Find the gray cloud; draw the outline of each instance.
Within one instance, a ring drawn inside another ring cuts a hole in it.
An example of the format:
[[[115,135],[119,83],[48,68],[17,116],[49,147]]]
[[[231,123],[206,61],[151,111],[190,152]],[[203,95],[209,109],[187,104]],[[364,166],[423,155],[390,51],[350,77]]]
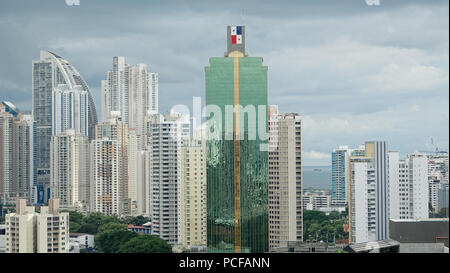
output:
[[[382,0],[379,7],[367,6],[363,0],[283,1],[283,5],[272,1],[170,1],[139,1],[81,0],[81,6],[68,7],[63,0],[26,1],[22,0],[2,0],[0,4],[0,29],[2,60],[0,64],[0,100],[11,100],[22,109],[31,109],[31,61],[39,58],[40,49],[49,49],[69,60],[80,72],[88,83],[100,109],[100,82],[112,65],[112,56],[125,55],[129,63],[147,63],[152,71],[160,72],[160,106],[166,112],[175,104],[191,104],[192,96],[204,96],[204,70],[210,56],[222,56],[226,46],[225,25],[246,23],[247,28],[247,50],[251,56],[263,56],[265,65],[269,65],[269,98],[271,104],[278,104],[282,112],[297,112],[304,116],[304,138],[305,164],[330,164],[326,154],[340,144],[357,145],[368,139],[387,139],[392,149],[405,153],[426,148],[431,136],[440,148],[448,150],[449,30],[448,1],[432,1]]]

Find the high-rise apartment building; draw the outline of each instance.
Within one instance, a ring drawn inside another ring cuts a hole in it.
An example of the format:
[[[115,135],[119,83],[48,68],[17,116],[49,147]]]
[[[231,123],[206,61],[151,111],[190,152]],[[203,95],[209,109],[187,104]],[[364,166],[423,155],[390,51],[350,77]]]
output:
[[[348,199],[349,211],[349,236],[350,242],[355,243],[377,240],[383,240],[388,238],[389,224],[389,194],[388,171],[388,162],[387,143],[384,141],[373,141],[371,142],[366,142],[364,148],[352,151],[349,160],[348,184],[350,188],[348,191],[349,195]]]
[[[96,212],[100,212],[107,215],[121,215],[121,208],[120,204],[121,196],[120,186],[121,177],[120,173],[121,147],[118,140],[105,137],[104,138],[92,140],[90,144],[90,178],[91,176],[90,203],[91,211]]]
[[[245,51],[245,26],[228,26],[227,52],[224,57],[211,57],[209,61],[210,65],[205,68],[206,92],[206,102],[207,112],[214,111],[214,117],[210,116],[207,123],[214,125],[214,130],[206,130],[207,146],[206,150],[207,160],[207,225],[208,251],[216,252],[267,252],[269,247],[268,190],[267,113],[267,66],[263,66],[263,57],[249,57]]]
[[[18,198],[28,198],[29,194],[30,184],[33,179],[32,160],[32,128],[30,123],[24,117],[11,103],[0,103],[0,198],[6,203],[14,202]]]
[[[158,73],[148,72],[146,64],[139,64],[132,66],[126,63],[125,57],[121,56],[117,56],[113,58],[113,69],[107,72],[107,79],[102,81],[102,117],[103,121],[107,120],[110,116],[112,112],[119,112],[123,122],[130,128],[135,129],[139,142],[139,148],[143,149],[145,141],[143,138],[145,133],[145,118],[148,113],[158,113]]]
[[[405,198],[405,193],[400,191],[400,187],[408,183],[404,183],[405,174],[400,172],[403,172],[404,170],[403,166],[405,162],[401,162],[399,158],[399,152],[395,151],[389,151],[388,154],[389,191],[389,209],[390,219],[400,219],[400,205],[405,202],[406,196]]]
[[[127,159],[129,163],[128,166],[128,198],[130,201],[130,209],[131,215],[148,215],[146,194],[148,190],[148,182],[150,178],[150,172],[148,160],[148,152],[139,150],[138,138],[135,132],[135,130],[129,129],[127,149],[128,157]]]
[[[97,124],[97,116],[95,104],[90,92],[88,86],[77,70],[66,60],[56,54],[46,51],[40,51],[40,60],[33,61],[32,66],[32,93],[33,103],[32,112],[36,125],[36,156],[37,186],[41,189],[47,189],[50,182],[50,143],[53,130],[52,102],[53,94],[58,85],[63,84],[69,89],[81,88],[88,93],[88,134],[90,139],[93,139],[95,125]]]
[[[182,213],[181,202],[182,195],[181,186],[181,152],[183,140],[189,137],[189,117],[178,114],[171,114],[165,115],[157,114],[153,114],[146,117],[147,123],[148,141],[147,145],[149,156],[150,172],[150,176],[148,188],[148,199],[149,213],[152,219],[152,234],[156,235],[163,239],[171,245],[176,245],[181,243],[181,217]]]
[[[89,134],[89,124],[88,120],[89,108],[89,99],[88,92],[80,86],[77,86],[73,89],[69,89],[67,85],[59,84],[54,90],[52,94],[52,135],[54,136],[64,132],[66,129],[74,129],[76,133],[88,136]]]
[[[442,195],[445,192],[445,188],[448,188],[449,182],[449,157],[447,152],[441,151],[435,151],[437,152],[428,155],[428,172],[429,194],[429,201],[435,213],[440,212],[439,205],[440,201],[439,196],[442,196],[444,199],[448,200],[448,196],[445,198],[445,195]],[[439,195],[439,191],[441,190],[441,195]],[[445,200],[442,201],[445,203]]]
[[[269,246],[270,248],[287,246],[288,242],[299,241],[303,241],[303,211],[302,188],[301,132],[301,119],[299,115],[294,113],[283,114],[278,112],[277,106],[271,106],[269,113],[268,183],[269,187],[268,192],[269,216]]]
[[[40,206],[40,212],[36,212],[34,207],[26,206],[26,199],[18,199],[16,202],[16,213],[7,214],[5,219],[6,227],[6,253],[69,253],[69,213],[59,213],[59,203],[57,199],[49,199],[49,206]]]
[[[121,215],[131,215],[131,202],[128,196],[128,148],[128,127],[122,121],[120,117],[113,112],[113,114],[108,120],[104,121],[96,126],[96,140],[102,140],[107,139],[112,140],[116,140],[118,147],[117,156],[118,164],[117,168],[118,182],[118,194],[117,196],[120,208],[118,209]],[[102,154],[101,156],[107,156]]]
[[[428,204],[429,192],[427,161],[426,155],[417,152],[407,155],[406,160],[398,160],[398,152],[389,152],[389,179],[390,219],[424,219],[429,217]]]
[[[82,134],[77,133],[74,129],[68,129],[64,132],[52,137],[50,150],[51,154],[50,156],[51,162],[50,182],[51,198],[56,198],[60,200],[60,206],[63,208],[68,208],[86,212],[89,211],[90,190],[89,163],[89,146],[88,137]]]
[[[185,141],[181,149],[181,222],[181,244],[186,247],[197,246],[202,246],[206,247],[206,176],[206,159],[204,153],[204,141],[195,139],[190,141]]]
[[[348,169],[348,158],[351,151],[349,150],[348,146],[340,146],[339,148],[334,150],[332,153],[332,201],[333,205],[338,206],[347,206],[347,196],[346,177]]]

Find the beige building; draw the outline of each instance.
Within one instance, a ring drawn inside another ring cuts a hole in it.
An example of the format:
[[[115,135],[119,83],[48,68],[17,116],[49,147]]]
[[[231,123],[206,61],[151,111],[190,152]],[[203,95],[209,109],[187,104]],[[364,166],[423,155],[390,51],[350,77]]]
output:
[[[120,146],[117,140],[112,140],[106,137],[103,139],[96,139],[91,141],[90,148],[90,162],[91,184],[90,202],[91,206],[91,211],[100,212],[107,215],[121,215],[120,204],[120,171],[119,167],[120,157]]]
[[[118,113],[112,111],[111,116],[108,120],[101,123],[96,126],[96,130],[95,138],[101,142],[96,142],[96,146],[106,140],[113,141],[108,144],[104,142],[105,148],[109,146],[108,151],[104,150],[105,153],[97,153],[96,156],[104,157],[104,159],[108,158],[107,153],[114,153],[114,159],[109,162],[114,165],[114,173],[108,173],[115,178],[107,183],[103,189],[110,192],[98,193],[101,195],[105,194],[109,196],[109,195],[113,194],[112,198],[114,203],[117,202],[118,208],[112,208],[112,214],[131,215],[131,201],[128,197],[128,150],[128,135],[129,131],[127,125],[122,120]],[[106,178],[108,175],[97,172],[94,176],[94,180],[100,177]],[[112,189],[106,189],[107,184],[114,185]],[[102,160],[101,162],[94,162],[94,165],[102,164]],[[117,194],[115,191],[117,185]],[[92,141],[91,143],[91,150],[92,148]],[[96,171],[95,167],[93,171]],[[97,201],[101,201],[98,198]],[[93,152],[98,152],[98,150]]]
[[[204,153],[204,143],[200,140],[191,140],[183,144],[181,151],[181,193],[182,197],[181,214],[182,221],[181,226],[181,243],[184,247],[199,246],[206,246],[207,241],[206,232],[206,161]]]
[[[74,129],[69,129],[62,133],[52,137],[50,148],[50,182],[51,198],[56,198],[60,200],[60,206],[63,208],[73,209],[86,212],[89,210],[89,147],[88,137],[82,134],[76,133]]]
[[[143,215],[148,215],[146,194],[148,186],[150,171],[148,160],[148,152],[146,151],[139,150],[139,140],[134,129],[129,129],[128,142],[128,146],[127,150],[128,154],[128,174],[128,198],[130,201],[130,211],[132,216]]]
[[[303,219],[302,196],[302,171],[301,148],[301,120],[299,115],[294,113],[283,114],[278,112],[277,106],[271,106],[269,111],[270,116],[269,121],[269,180],[269,190],[268,194],[269,198],[269,248],[286,246],[288,242],[303,240]]]
[[[34,207],[30,206],[26,206],[26,199],[18,199],[16,202],[16,212],[7,214],[6,217],[6,253],[69,253],[69,213],[59,213],[59,199],[49,199],[49,205],[40,207],[40,212],[36,212]]]

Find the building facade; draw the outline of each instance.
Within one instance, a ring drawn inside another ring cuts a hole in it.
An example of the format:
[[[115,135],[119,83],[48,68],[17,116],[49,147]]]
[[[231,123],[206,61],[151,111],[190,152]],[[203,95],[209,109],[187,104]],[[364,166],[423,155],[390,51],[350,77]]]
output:
[[[89,168],[90,170],[89,159],[89,144],[88,137],[82,134],[77,133],[74,129],[68,129],[64,132],[52,137],[50,151],[51,153],[50,158],[51,162],[50,167],[50,186],[51,198],[56,198],[60,200],[60,207],[68,209],[73,209],[78,211],[89,212],[90,177]]]
[[[121,176],[120,171],[120,155],[121,147],[118,140],[105,137],[106,138],[92,140],[90,144],[90,174],[91,180],[90,201],[91,211],[96,212],[100,212],[106,215],[121,215],[121,209],[120,202],[121,198],[120,183]]]
[[[248,57],[245,51],[245,26],[228,26],[227,52],[224,57],[211,57],[209,61],[210,65],[205,68],[206,92],[206,102],[207,112],[214,111],[214,117],[209,116],[207,123],[215,129],[206,131],[207,145],[206,149],[207,161],[207,221],[208,251],[217,252],[268,252],[268,221],[268,157],[267,146],[268,140],[267,131],[267,66],[263,66],[263,59],[259,57]]]
[[[189,119],[177,114],[169,114],[165,115],[157,114],[152,114],[147,117],[147,124],[148,140],[147,147],[149,155],[149,163],[150,175],[148,189],[148,201],[149,211],[152,221],[152,233],[163,239],[171,245],[181,244],[182,234],[182,211],[181,202],[182,198],[181,183],[181,151],[183,143],[183,139],[189,136],[189,131],[186,132],[182,129],[189,128]]]
[[[332,153],[332,201],[334,205],[339,206],[345,206],[347,203],[347,195],[346,178],[348,166],[348,160],[349,152],[348,146],[340,146],[339,148],[334,150]]]
[[[294,113],[285,114],[279,113],[277,107],[271,106],[269,122],[268,181],[269,188],[268,192],[269,210],[269,248],[273,248],[286,246],[288,242],[303,240],[303,215],[302,182],[301,139],[301,119],[299,115]]]
[[[39,213],[35,211],[35,208],[26,206],[26,199],[18,199],[16,202],[16,213],[7,214],[5,219],[6,227],[6,253],[69,253],[69,213],[59,213],[59,203],[58,199],[49,199],[49,206],[41,206]]]
[[[389,184],[388,171],[389,173],[387,143],[384,141],[371,141],[365,143],[364,147],[352,151],[349,160],[348,184],[350,188],[348,191],[349,195],[349,239],[351,243],[357,243],[378,240],[383,240],[388,238],[389,222]]]
[[[63,132],[68,129],[74,129],[76,133],[86,135],[84,136],[89,136],[89,124],[88,120],[89,110],[89,99],[88,92],[84,90],[81,86],[77,86],[73,89],[69,89],[67,85],[59,84],[54,90],[52,94],[52,135],[54,136]]]
[[[190,141],[185,141],[181,149],[181,216],[182,220],[181,229],[182,236],[181,243],[184,247],[201,246],[207,246],[206,230],[206,161],[204,153],[204,141],[200,140],[192,140]]]
[[[118,112],[123,122],[130,128],[135,129],[139,142],[139,147],[142,151],[145,143],[144,137],[145,133],[145,118],[148,113],[158,113],[158,73],[148,72],[147,65],[143,64],[139,64],[132,66],[126,63],[125,57],[121,56],[117,56],[113,58],[113,69],[107,72],[107,79],[102,81],[102,117],[103,121],[107,120],[110,116],[112,112]]]
[[[117,141],[106,145],[117,145],[118,150],[113,152],[117,152],[117,158],[110,162],[116,164],[114,160],[117,160],[117,172],[114,174],[118,176],[117,184],[118,188],[117,201],[119,206],[118,211],[122,215],[131,215],[131,202],[128,191],[129,184],[128,175],[128,136],[129,132],[128,128],[117,113],[115,113],[106,121],[104,121],[96,126],[95,134],[97,140],[103,140],[107,139],[111,141]],[[106,154],[102,154],[101,157],[107,156]]]
[[[93,138],[95,126],[97,123],[97,116],[96,109],[93,98],[86,83],[77,70],[68,61],[53,53],[46,51],[40,51],[40,60],[32,61],[32,114],[36,123],[36,170],[37,174],[36,179],[36,187],[42,191],[48,190],[50,181],[50,144],[53,131],[53,109],[52,100],[55,89],[58,85],[63,84],[69,89],[81,88],[88,93],[88,134],[91,140]],[[42,192],[38,194],[48,196]]]
[[[4,203],[9,203],[13,202],[18,198],[29,198],[30,186],[33,180],[33,165],[32,156],[33,151],[32,136],[33,129],[32,124],[27,121],[21,113],[14,111],[4,103],[0,103],[0,197]]]

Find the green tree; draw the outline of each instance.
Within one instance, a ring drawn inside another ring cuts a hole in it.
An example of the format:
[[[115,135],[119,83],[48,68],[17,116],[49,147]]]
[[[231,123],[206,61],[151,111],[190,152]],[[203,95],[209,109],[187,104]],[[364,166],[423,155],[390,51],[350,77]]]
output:
[[[99,233],[95,237],[95,245],[96,249],[100,252],[109,253],[114,253],[118,251],[121,246],[133,238],[137,236],[137,233],[131,231],[118,229],[112,229],[114,230],[109,230]]]
[[[109,231],[127,231],[128,229],[126,224],[122,224],[113,222],[110,222],[100,226],[98,229],[98,233],[101,233]]]
[[[82,233],[92,234],[96,234],[98,231],[98,227],[94,224],[84,224],[79,227],[77,232]]]
[[[150,235],[139,235],[122,244],[116,253],[171,253],[172,249],[170,245],[162,239],[156,236]]]

